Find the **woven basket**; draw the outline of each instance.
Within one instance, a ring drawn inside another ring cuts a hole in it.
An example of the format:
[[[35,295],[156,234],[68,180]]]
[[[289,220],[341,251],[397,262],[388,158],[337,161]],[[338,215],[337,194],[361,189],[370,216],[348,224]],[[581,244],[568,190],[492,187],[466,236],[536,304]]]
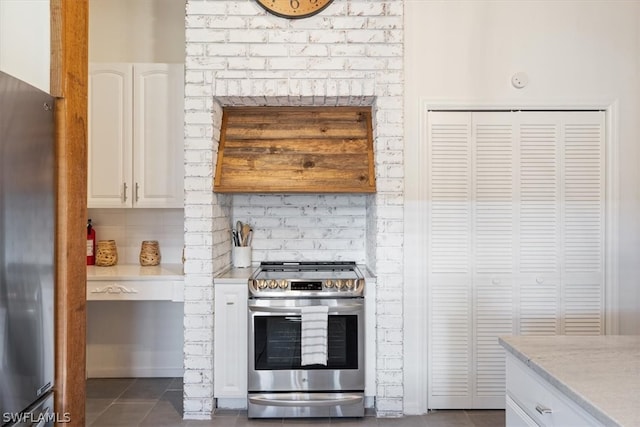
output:
[[[98,240],[97,245],[95,260],[95,266],[111,266],[116,265],[118,260],[117,249],[115,240]]]
[[[158,241],[153,240],[149,241],[142,241],[139,259],[141,266],[155,266],[159,265],[161,258],[160,252],[159,245]]]

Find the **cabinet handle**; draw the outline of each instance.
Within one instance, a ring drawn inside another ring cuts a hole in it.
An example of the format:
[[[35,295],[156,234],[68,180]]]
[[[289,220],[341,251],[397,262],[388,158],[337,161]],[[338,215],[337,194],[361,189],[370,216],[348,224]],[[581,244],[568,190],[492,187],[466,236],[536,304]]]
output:
[[[230,301],[231,302],[226,302],[226,305],[235,305],[235,303]]]
[[[537,412],[543,415],[552,413],[552,409],[539,404],[538,403],[535,408]]]
[[[126,202],[127,200],[127,190],[128,188],[126,183],[127,182],[123,183],[123,202]]]
[[[139,184],[137,181],[135,184],[135,202],[138,202],[139,198]]]

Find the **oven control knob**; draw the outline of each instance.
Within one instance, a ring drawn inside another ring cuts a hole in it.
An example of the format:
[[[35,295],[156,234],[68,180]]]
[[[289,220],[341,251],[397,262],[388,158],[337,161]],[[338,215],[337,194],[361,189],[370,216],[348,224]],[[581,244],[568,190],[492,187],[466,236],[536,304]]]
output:
[[[336,280],[336,284],[335,285],[338,290],[342,290],[343,289],[345,285],[345,281],[341,279],[337,279],[339,280]]]
[[[349,290],[353,289],[355,284],[353,279],[349,279],[347,280],[346,281],[346,286]]]
[[[257,283],[257,288],[260,289],[265,289],[267,285],[266,280],[260,279],[256,281]]]
[[[325,283],[325,287],[328,288],[333,288],[334,284],[333,280],[327,280]]]
[[[277,281],[272,279],[268,281],[268,287],[271,289],[275,289],[278,285]]]
[[[278,282],[278,286],[282,289],[284,289],[288,288],[288,281],[284,279],[283,279]]]

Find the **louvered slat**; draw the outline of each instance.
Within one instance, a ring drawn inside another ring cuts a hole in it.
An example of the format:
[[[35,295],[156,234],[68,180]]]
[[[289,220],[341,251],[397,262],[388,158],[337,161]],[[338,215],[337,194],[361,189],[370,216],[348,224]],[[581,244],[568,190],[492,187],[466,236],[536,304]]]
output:
[[[470,129],[469,124],[462,122],[445,123],[433,122],[430,128],[430,201],[431,205],[429,230],[430,236],[431,272],[436,273],[468,273],[470,269],[469,259],[470,253],[470,180],[471,174]],[[431,117],[435,119],[439,116],[435,112]]]
[[[521,273],[558,273],[559,226],[559,212],[558,208],[559,196],[557,140],[558,136],[558,130],[555,123],[543,124],[525,123],[520,126],[520,227],[519,231],[520,237],[519,263]]]
[[[503,398],[505,387],[505,367],[504,350],[498,343],[498,335],[513,335],[513,294],[511,282],[503,283],[499,281],[489,281],[489,283],[477,283],[475,287],[475,309],[474,318],[475,340],[475,396],[480,398],[493,397]]]
[[[602,285],[600,281],[596,281],[591,283],[566,283],[564,287],[565,334],[570,335],[595,335],[603,333]]]
[[[564,222],[564,250],[565,272],[570,273],[596,273],[602,270],[603,250],[603,176],[602,163],[603,159],[602,150],[602,126],[598,124],[587,124],[567,124],[564,128],[564,197],[565,201]]]
[[[470,308],[470,290],[466,283],[449,283],[445,286],[436,286],[431,291],[431,336],[430,343],[432,356],[430,362],[431,366],[430,373],[431,395],[444,397],[448,399],[452,397],[460,397],[467,398],[470,394],[470,371],[471,333],[469,312]]]
[[[559,283],[555,281],[539,284],[533,281],[521,285],[520,290],[520,329],[519,333],[522,335],[556,335],[559,331],[558,327],[559,321],[558,293]]]
[[[512,124],[491,123],[496,113],[474,114],[474,145],[475,149],[474,170],[474,190],[475,210],[473,215],[474,223],[473,236],[474,234],[475,272],[479,274],[513,274],[513,266],[513,141]]]

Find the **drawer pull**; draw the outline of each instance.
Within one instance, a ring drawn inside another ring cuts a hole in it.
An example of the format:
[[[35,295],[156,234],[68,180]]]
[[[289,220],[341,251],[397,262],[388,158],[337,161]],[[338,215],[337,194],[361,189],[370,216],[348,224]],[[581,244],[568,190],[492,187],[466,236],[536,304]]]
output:
[[[231,301],[227,302],[226,301],[226,305],[235,305],[235,303]]]
[[[552,413],[552,409],[549,408],[541,405],[535,405],[537,406],[535,408],[537,412],[543,415]]]
[[[128,294],[136,294],[139,292],[135,289],[130,289],[124,286],[120,285],[115,285],[113,286],[106,286],[102,288],[95,289],[90,292],[93,294],[119,294],[123,293]]]

